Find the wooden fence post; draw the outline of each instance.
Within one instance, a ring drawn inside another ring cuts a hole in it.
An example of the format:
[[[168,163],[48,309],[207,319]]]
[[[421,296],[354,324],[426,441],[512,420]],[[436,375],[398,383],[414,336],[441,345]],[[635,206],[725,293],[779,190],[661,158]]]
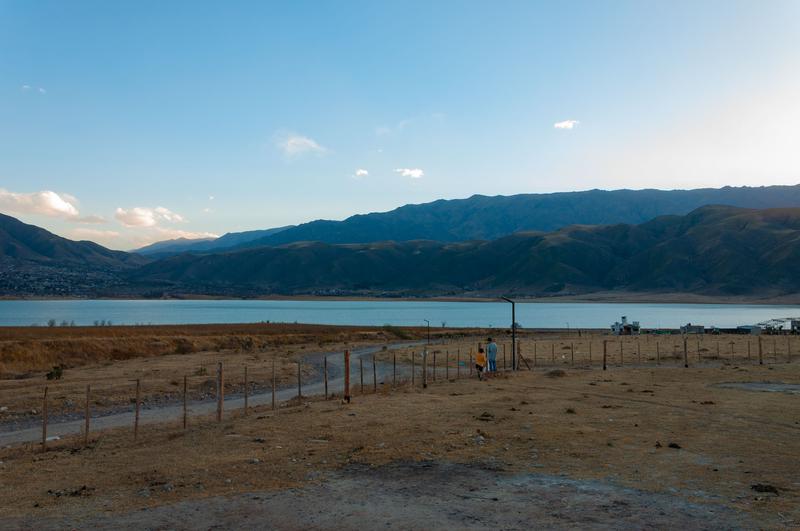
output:
[[[777,353],[777,340],[773,338],[773,355],[775,363],[777,363],[777,358],[778,360]]]
[[[84,437],[84,446],[88,445],[90,426],[90,385],[87,384],[86,389],[85,412]]]
[[[588,348],[589,364],[591,367],[592,359],[592,343],[591,336],[588,342]]]
[[[446,355],[445,362],[446,376],[446,380],[449,381],[449,350],[446,350],[445,355]]]
[[[554,365],[555,365],[555,342],[552,342],[551,345],[551,364]]]
[[[344,369],[345,373],[344,384],[344,400],[349,404],[351,400],[350,393],[350,353],[347,349],[344,354]]]
[[[249,388],[248,373],[248,369],[246,365],[244,367],[244,415],[246,416],[248,415],[249,397]]]
[[[683,342],[684,360],[684,367],[687,368],[689,367],[688,360],[688,346],[687,341],[688,341],[685,337]],[[716,344],[719,346],[719,343]]]
[[[641,364],[641,344],[637,336],[637,342],[636,340],[637,347],[638,363]]]
[[[507,345],[503,344],[503,369],[505,372],[507,368],[506,361],[506,346]],[[472,367],[472,363],[471,362],[470,367]]]
[[[751,342],[748,338],[747,343],[747,356],[748,360],[751,360]]]
[[[182,417],[183,425],[183,430],[187,429],[187,377],[188,376],[184,375],[183,380],[183,419]]]
[[[461,368],[460,363],[460,349],[461,348],[457,349],[457,372],[456,379],[459,379],[460,377]]]
[[[607,340],[603,340],[603,370],[606,371],[607,369]]]
[[[302,397],[302,390],[301,369],[301,363],[299,360],[297,363],[297,376],[298,392],[298,396],[297,394],[299,401]]]
[[[787,336],[787,362],[790,363],[792,358],[791,353],[791,345],[790,336]]]
[[[218,389],[217,398],[218,402],[217,407],[217,421],[221,422],[223,417],[224,411],[224,371],[222,362],[218,362]]]
[[[396,386],[397,381],[396,380],[397,371],[396,370],[396,352],[393,352],[393,386]]]
[[[473,366],[474,368],[473,358],[470,352],[468,361],[469,371],[469,376],[471,379],[473,372]]]
[[[658,365],[660,365],[660,345],[657,339],[656,342],[656,360]]]
[[[138,431],[140,412],[140,380],[138,379],[136,380],[135,401],[135,408],[134,431],[134,440],[138,439]]]
[[[570,346],[571,354],[571,365],[575,366],[574,365],[574,342],[571,342]]]
[[[274,358],[272,361],[272,374],[271,397],[271,406],[272,410],[276,410],[276,361]]]
[[[376,358],[374,353],[372,356],[373,379],[373,389],[374,393],[377,393],[377,383],[376,362]]]
[[[427,357],[428,353],[426,348],[423,350],[422,369],[422,385],[423,389],[427,389],[427,379],[428,375],[427,364]]]
[[[48,402],[47,404],[48,387],[45,385],[43,394],[42,417],[42,438],[41,442],[42,452],[46,451],[47,434],[48,414],[47,408]]]
[[[620,364],[620,365],[624,365],[623,346],[623,340],[620,340],[619,344]]]
[[[363,358],[359,357],[360,379],[360,394],[363,395],[364,393],[364,379],[363,362]]]
[[[762,338],[759,334],[758,343],[758,355],[759,365],[763,365],[763,351],[762,342]]]
[[[324,392],[325,400],[327,400],[329,396],[328,389],[328,371],[327,356],[324,356],[323,362],[324,376]]]
[[[721,358],[720,349],[720,343],[718,340],[716,343],[717,358],[719,359]]]
[[[433,352],[432,365],[433,363],[432,378],[435,383],[437,379],[436,371],[437,367],[436,360],[436,351]]]

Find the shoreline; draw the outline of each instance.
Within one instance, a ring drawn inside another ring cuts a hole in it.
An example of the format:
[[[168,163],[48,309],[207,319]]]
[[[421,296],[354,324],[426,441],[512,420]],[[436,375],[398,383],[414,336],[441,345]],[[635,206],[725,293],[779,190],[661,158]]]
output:
[[[514,299],[517,303],[540,304],[574,303],[589,304],[692,304],[787,306],[800,306],[800,293],[794,294],[760,297],[748,296],[711,296],[686,293],[618,292],[608,291],[582,294],[545,297],[534,297],[524,296]],[[286,295],[268,295],[257,297],[238,297],[185,294],[180,294],[174,297],[156,298],[132,297],[13,297],[0,295],[0,301],[34,301],[49,302],[72,301],[253,301],[282,301],[381,302],[447,302],[470,303],[505,302],[498,297],[482,296],[469,297],[465,296],[398,297],[361,296]]]

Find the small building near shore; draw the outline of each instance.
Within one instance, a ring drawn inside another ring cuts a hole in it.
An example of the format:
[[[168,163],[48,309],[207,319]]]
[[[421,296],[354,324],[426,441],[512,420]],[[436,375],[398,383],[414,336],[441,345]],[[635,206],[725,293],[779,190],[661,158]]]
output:
[[[628,322],[627,316],[621,316],[621,322],[616,322],[611,325],[611,330],[614,335],[639,335],[640,331],[640,324],[638,321]]]
[[[744,334],[756,335],[760,335],[762,331],[761,326],[757,325],[745,325],[737,327],[737,330]]]
[[[681,334],[705,334],[705,327],[702,325],[694,325],[690,323],[686,323],[688,324],[681,326]]]

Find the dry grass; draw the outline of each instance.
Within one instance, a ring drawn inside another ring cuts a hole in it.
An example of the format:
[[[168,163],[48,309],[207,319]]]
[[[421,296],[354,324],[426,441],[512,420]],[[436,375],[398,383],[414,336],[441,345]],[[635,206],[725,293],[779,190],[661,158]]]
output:
[[[273,412],[263,408],[246,418],[235,416],[218,425],[209,420],[182,431],[176,425],[144,426],[136,443],[127,428],[99,434],[85,450],[77,441],[63,440],[43,455],[32,446],[0,450],[0,514],[74,515],[131,510],[210,496],[286,488],[314,480],[314,474],[357,463],[375,466],[401,460],[435,460],[469,463],[491,461],[504,470],[563,474],[572,478],[592,478],[655,492],[661,492],[703,503],[712,500],[749,513],[766,528],[782,521],[800,522],[800,460],[800,419],[795,396],[781,393],[759,393],[713,387],[716,382],[779,380],[800,384],[800,364],[769,366],[684,368],[667,366],[608,370],[563,369],[566,375],[554,380],[541,371],[498,377],[487,382],[470,379],[432,384],[427,391],[407,388],[358,398],[350,405],[318,400]],[[774,486],[780,495],[765,495],[750,488],[756,483]],[[53,494],[79,492],[74,496]]]
[[[214,393],[217,364],[224,361],[227,393],[242,392],[244,385],[244,366],[248,367],[248,379],[253,390],[271,387],[273,363],[275,364],[277,385],[283,386],[296,381],[298,360],[306,354],[325,351],[340,351],[362,345],[386,343],[398,339],[392,330],[298,325],[204,325],[190,326],[63,328],[0,328],[0,367],[12,367],[13,371],[3,373],[0,383],[0,413],[0,421],[35,415],[40,408],[43,385],[49,386],[49,408],[53,415],[83,411],[87,384],[91,386],[91,407],[96,412],[129,404],[132,399],[135,379],[141,380],[143,402],[177,401],[183,391],[183,377],[187,376],[188,392],[191,399],[208,397]],[[61,380],[48,381],[44,374],[55,365],[66,366]],[[317,369],[305,362],[301,367],[304,380],[311,378]],[[403,329],[403,337],[418,337],[419,330]]]
[[[300,344],[313,345],[323,349],[333,345],[361,341],[397,341],[398,336],[414,338],[422,337],[420,329],[401,329],[340,327],[308,325],[260,324],[238,325],[127,326],[103,327],[0,327],[0,379],[28,376],[51,369],[54,365],[63,365],[69,368],[95,363],[211,351],[234,351],[255,353],[270,349]]]

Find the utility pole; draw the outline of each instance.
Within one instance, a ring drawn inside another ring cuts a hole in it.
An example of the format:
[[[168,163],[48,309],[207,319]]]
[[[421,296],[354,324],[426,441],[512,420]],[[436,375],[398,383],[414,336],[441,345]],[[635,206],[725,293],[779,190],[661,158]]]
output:
[[[515,302],[507,297],[500,297],[505,301],[512,305],[512,370],[517,371],[516,341],[516,329],[515,306]]]

